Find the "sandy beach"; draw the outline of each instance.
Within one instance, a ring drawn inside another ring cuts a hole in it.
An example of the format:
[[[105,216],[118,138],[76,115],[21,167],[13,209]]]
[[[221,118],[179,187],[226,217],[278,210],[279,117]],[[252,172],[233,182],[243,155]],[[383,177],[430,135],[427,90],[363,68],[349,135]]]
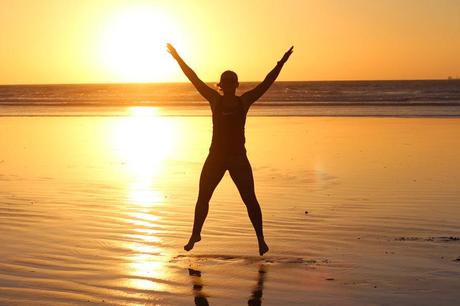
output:
[[[188,254],[182,248],[190,234],[200,171],[208,150],[212,129],[210,117],[166,117],[140,111],[132,117],[0,117],[0,305],[194,305],[326,305],[456,305],[460,297],[460,171],[460,118],[248,117],[246,129],[248,155],[253,167],[257,195],[263,210],[265,233],[270,250],[264,257],[257,256],[257,242],[238,192],[227,174],[213,196],[200,243]]]

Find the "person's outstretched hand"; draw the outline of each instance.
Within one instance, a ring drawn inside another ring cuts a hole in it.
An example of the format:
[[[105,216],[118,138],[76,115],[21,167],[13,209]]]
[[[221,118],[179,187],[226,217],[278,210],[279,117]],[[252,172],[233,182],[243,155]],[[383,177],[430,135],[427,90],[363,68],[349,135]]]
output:
[[[280,61],[280,63],[284,64],[288,60],[290,56],[293,52],[293,50],[294,46],[290,46],[292,47],[285,53]]]
[[[177,59],[179,56],[175,48],[169,43],[167,43],[167,46],[166,44],[169,53],[173,56],[173,58]]]

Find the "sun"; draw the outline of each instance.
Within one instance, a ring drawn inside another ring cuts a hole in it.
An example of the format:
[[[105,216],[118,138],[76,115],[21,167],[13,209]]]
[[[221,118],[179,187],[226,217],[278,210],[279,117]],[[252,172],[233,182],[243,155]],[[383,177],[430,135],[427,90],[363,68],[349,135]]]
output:
[[[178,23],[173,22],[173,19],[160,9],[152,6],[137,7],[126,8],[113,14],[107,21],[103,31],[100,41],[101,60],[105,68],[111,74],[111,78],[123,82],[146,82],[167,81],[175,71],[174,67],[171,63],[170,55],[166,51],[165,43],[170,42],[180,45],[182,39],[178,29]]]

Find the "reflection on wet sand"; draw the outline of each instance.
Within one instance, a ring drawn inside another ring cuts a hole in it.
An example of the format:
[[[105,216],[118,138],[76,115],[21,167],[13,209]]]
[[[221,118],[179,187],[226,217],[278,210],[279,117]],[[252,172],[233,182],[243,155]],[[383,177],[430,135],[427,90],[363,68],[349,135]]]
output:
[[[266,276],[266,269],[265,267],[262,263],[259,267],[258,274],[258,279],[257,283],[252,292],[252,294],[249,300],[248,301],[248,305],[252,306],[256,306],[261,305],[263,293],[263,289]]]
[[[201,271],[190,268],[188,268],[188,272],[191,277],[192,281],[192,287],[194,298],[195,305],[200,306],[208,306],[207,294],[203,290],[204,286],[201,277]],[[264,284],[266,277],[266,268],[264,264],[259,265],[257,283],[253,290],[251,295],[248,301],[248,306],[258,306],[262,305],[262,300]]]
[[[195,305],[202,306],[209,305],[206,296],[202,290],[203,286],[201,278],[201,271],[189,268],[188,270],[189,274],[192,278],[192,284],[193,284],[192,288],[194,295],[194,299]]]
[[[132,254],[126,257],[126,273],[129,277],[127,281],[127,286],[138,290],[163,291],[170,289],[165,283],[169,273],[165,267],[161,255],[164,251],[161,246],[162,242],[158,234],[158,222],[162,219],[158,214],[157,207],[164,204],[164,195],[155,185],[163,175],[164,162],[170,152],[174,150],[176,139],[176,131],[163,117],[158,116],[157,109],[152,107],[133,107],[131,116],[118,120],[112,127],[112,134],[113,152],[121,161],[125,169],[126,202],[123,207],[131,230],[124,237],[130,242],[125,246]]]

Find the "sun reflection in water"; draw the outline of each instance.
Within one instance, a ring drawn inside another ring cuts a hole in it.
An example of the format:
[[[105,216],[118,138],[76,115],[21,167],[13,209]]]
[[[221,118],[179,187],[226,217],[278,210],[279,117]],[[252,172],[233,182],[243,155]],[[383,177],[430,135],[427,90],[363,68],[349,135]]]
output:
[[[128,268],[130,273],[133,277],[129,279],[127,285],[130,287],[143,290],[161,291],[165,291],[167,290],[166,286],[163,282],[166,278],[163,262],[159,261],[156,257],[148,254],[137,254],[130,258],[130,263]]]
[[[125,208],[128,221],[132,227],[125,236],[128,241],[124,247],[132,251],[132,255],[128,256],[126,270],[127,274],[131,276],[126,282],[128,287],[144,290],[164,290],[164,281],[167,277],[167,272],[164,261],[162,259],[161,238],[157,235],[160,228],[159,222],[162,218],[159,212],[164,201],[164,195],[155,185],[162,177],[165,166],[165,162],[174,149],[177,136],[177,132],[170,119],[160,116],[157,107],[131,107],[130,111],[131,115],[118,120],[113,129],[113,148],[122,165],[121,169],[126,180],[127,192],[127,204]]]
[[[120,118],[117,122],[114,127],[113,137],[114,149],[127,166],[131,175],[137,178],[143,178],[155,176],[160,174],[163,162],[173,150],[177,136],[174,127],[169,119],[160,116],[158,108],[152,107],[130,107],[131,116]]]
[[[160,204],[163,200],[163,195],[160,191],[152,189],[153,180],[149,178],[144,178],[143,180],[138,182],[134,182],[129,185],[129,190],[128,199],[130,203],[136,204],[140,206],[149,207],[155,204]]]
[[[155,179],[161,177],[165,161],[174,149],[177,136],[177,133],[175,128],[168,119],[159,115],[159,109],[155,107],[132,107],[130,110],[131,115],[127,117],[118,119],[113,129],[113,146],[114,150],[124,166],[125,174],[127,178],[129,186],[128,201],[132,204],[138,204],[145,207],[149,207],[163,202],[163,196],[160,191],[154,189]]]

